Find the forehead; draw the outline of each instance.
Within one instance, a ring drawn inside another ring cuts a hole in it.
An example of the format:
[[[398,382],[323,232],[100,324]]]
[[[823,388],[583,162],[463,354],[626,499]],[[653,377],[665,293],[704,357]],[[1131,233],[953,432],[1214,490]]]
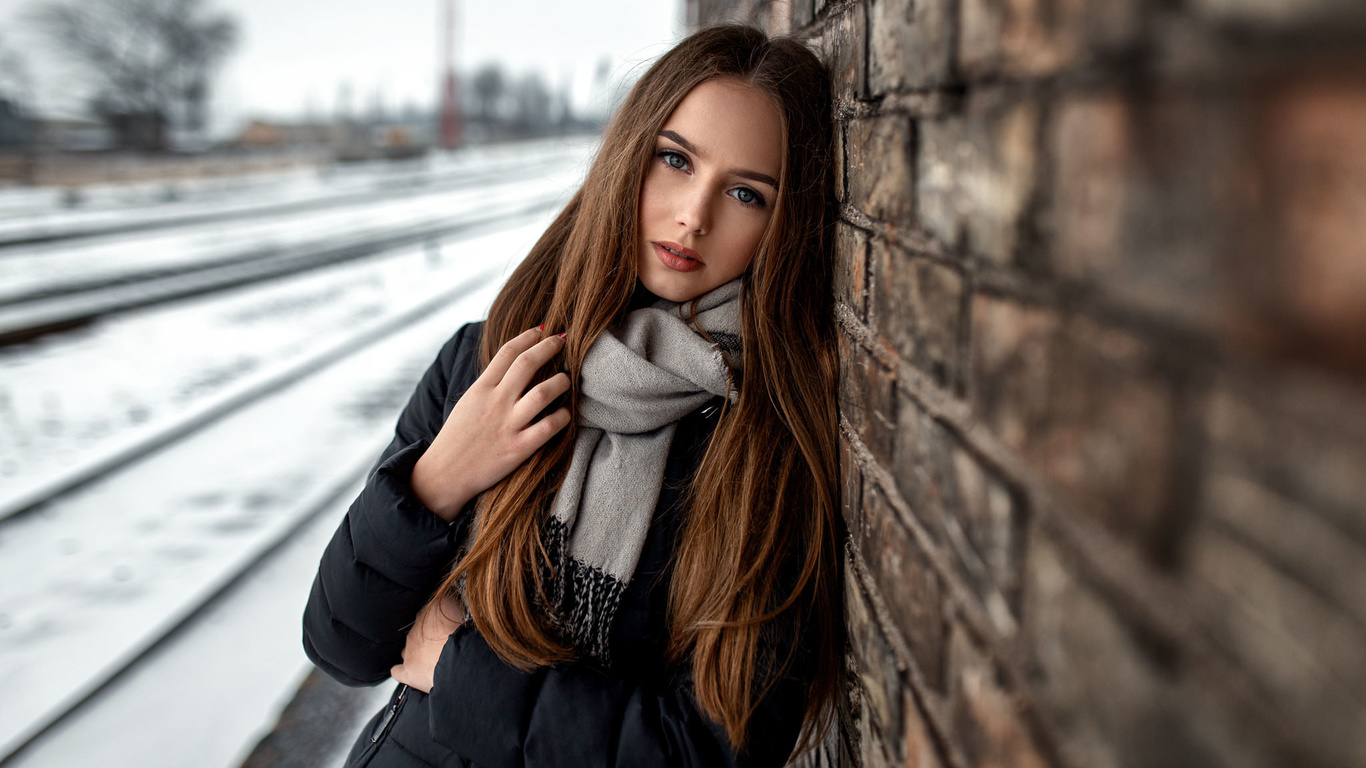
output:
[[[676,131],[697,148],[704,161],[761,172],[778,178],[783,153],[781,117],[777,107],[769,95],[739,80],[728,78],[717,78],[700,83],[688,93],[665,122],[664,129]]]

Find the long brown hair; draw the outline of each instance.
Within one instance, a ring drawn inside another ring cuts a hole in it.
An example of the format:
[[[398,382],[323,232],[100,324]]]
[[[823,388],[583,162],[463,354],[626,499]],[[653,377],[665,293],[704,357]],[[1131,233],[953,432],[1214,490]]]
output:
[[[669,661],[675,668],[690,664],[696,701],[740,749],[757,702],[793,661],[761,653],[780,616],[783,635],[802,639],[816,674],[804,717],[802,747],[812,747],[828,725],[836,686],[838,614],[836,357],[830,300],[831,160],[830,98],[826,70],[802,44],[743,27],[723,26],[697,31],[659,59],[638,81],[609,126],[583,185],[539,240],[494,301],[482,337],[482,365],[510,338],[544,321],[548,331],[568,331],[562,364],[575,384],[567,397],[574,417],[569,427],[478,499],[475,540],[438,591],[444,595],[465,579],[465,602],[487,643],[508,663],[525,670],[571,660],[575,651],[549,627],[538,604],[547,557],[539,534],[570,458],[577,420],[577,380],[584,356],[599,334],[622,317],[637,284],[638,199],[659,131],[684,96],[703,80],[734,77],[770,95],[781,114],[786,148],[770,222],[742,283],[743,374],[738,402],[725,407],[686,496],[687,511],[671,585]]]

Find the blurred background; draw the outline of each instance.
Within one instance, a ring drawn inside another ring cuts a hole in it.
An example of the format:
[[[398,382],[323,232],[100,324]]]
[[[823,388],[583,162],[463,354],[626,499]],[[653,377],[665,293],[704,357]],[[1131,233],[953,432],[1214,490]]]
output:
[[[502,280],[580,183],[604,123],[640,71],[684,33],[684,6],[674,0],[598,0],[590,8],[541,0],[475,4],[445,0],[291,0],[0,0],[0,766],[222,766],[277,765],[286,752],[309,765],[333,765],[386,689],[350,692],[312,677],[298,637],[301,611],[321,550],[390,434],[399,410],[443,342],[463,323],[483,318]],[[313,727],[277,729],[276,719],[291,700],[290,719]]]

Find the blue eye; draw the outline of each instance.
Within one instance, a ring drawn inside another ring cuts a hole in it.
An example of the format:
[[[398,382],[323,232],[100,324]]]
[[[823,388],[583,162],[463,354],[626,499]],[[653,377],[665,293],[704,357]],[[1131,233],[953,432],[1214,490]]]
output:
[[[733,190],[732,196],[744,205],[750,206],[761,207],[765,205],[763,198],[754,190],[745,187],[741,187]]]
[[[687,160],[684,156],[677,152],[666,150],[657,154],[668,166],[676,169],[683,170],[687,168],[688,164]]]

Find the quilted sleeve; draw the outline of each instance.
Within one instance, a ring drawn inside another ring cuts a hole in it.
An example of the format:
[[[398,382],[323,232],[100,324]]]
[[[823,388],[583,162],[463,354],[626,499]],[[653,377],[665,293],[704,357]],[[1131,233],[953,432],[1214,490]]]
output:
[[[400,662],[408,626],[447,570],[469,515],[462,515],[450,525],[422,505],[414,495],[409,484],[412,468],[443,425],[448,406],[478,377],[477,355],[481,324],[464,325],[444,346],[424,375],[398,419],[395,434],[322,555],[303,618],[303,645],[312,663],[346,685],[373,685],[388,679],[390,667]]]

